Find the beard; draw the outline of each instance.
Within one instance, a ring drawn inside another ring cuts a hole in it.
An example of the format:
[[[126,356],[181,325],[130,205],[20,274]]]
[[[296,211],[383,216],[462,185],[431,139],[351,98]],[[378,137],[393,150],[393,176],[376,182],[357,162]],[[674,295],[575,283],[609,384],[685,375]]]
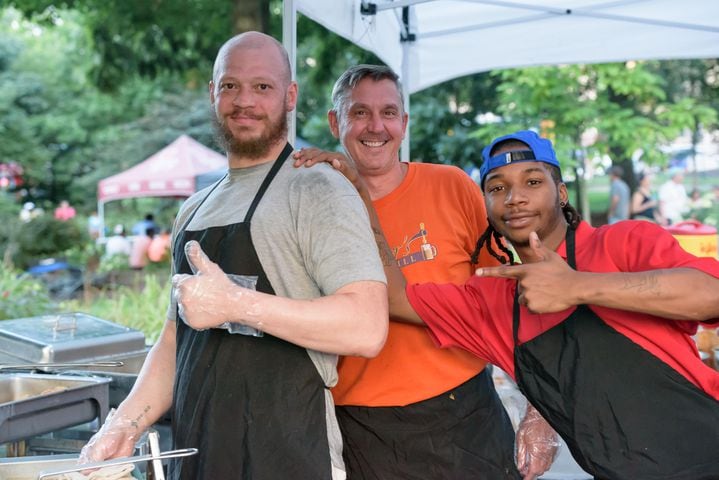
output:
[[[215,142],[229,155],[235,155],[252,159],[260,159],[267,155],[271,148],[281,141],[286,140],[288,127],[287,115],[283,112],[275,121],[268,117],[267,128],[258,136],[254,138],[237,138],[227,125],[225,120],[219,118],[213,111],[212,120]]]

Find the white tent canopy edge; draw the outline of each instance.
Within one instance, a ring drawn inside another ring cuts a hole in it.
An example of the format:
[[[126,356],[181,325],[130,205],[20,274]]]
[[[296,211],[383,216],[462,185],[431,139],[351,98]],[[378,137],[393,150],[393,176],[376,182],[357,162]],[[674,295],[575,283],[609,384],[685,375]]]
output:
[[[490,70],[548,64],[593,63],[646,59],[719,58],[719,3],[715,0],[603,0],[540,0],[530,3],[495,0],[379,0],[372,2],[361,0],[284,0],[283,40],[293,60],[296,56],[296,11],[300,12],[335,33],[372,52],[400,74],[405,90],[406,107],[409,111],[409,94],[453,78]],[[409,135],[403,145],[402,160],[409,160]]]

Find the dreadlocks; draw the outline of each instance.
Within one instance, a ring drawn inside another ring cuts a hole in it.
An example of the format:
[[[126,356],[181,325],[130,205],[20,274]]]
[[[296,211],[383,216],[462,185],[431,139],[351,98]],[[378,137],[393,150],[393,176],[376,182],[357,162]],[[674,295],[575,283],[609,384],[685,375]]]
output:
[[[503,264],[507,264],[514,265],[516,262],[513,253],[505,244],[502,235],[496,230],[488,220],[488,226],[478,240],[474,251],[471,256],[471,260],[472,264],[477,264],[479,255],[482,247],[486,246],[487,250],[493,257]],[[581,216],[574,207],[567,203],[561,207],[565,218],[570,228],[576,229],[581,220]],[[551,165],[546,165],[550,170],[553,181],[558,185],[562,182],[560,170],[556,167]],[[499,255],[492,245],[492,239],[497,248],[507,256]]]

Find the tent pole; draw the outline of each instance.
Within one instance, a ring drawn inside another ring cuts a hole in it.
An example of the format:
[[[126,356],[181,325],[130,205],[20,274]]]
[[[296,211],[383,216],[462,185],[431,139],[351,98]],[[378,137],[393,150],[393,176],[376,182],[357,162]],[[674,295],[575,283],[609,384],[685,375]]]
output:
[[[283,0],[283,10],[282,23],[283,27],[282,34],[282,41],[284,46],[288,53],[291,70],[291,77],[296,80],[296,57],[297,21],[296,8],[294,0]],[[294,109],[289,113],[288,124],[288,141],[294,146],[296,137],[296,110]]]
[[[410,71],[411,67],[410,48],[416,37],[411,28],[411,6],[406,6],[402,8],[402,26],[401,33],[402,53],[401,80],[403,84],[403,101],[405,112],[410,112],[410,106],[411,76]],[[409,162],[411,157],[410,146],[410,127],[411,119],[409,119],[401,147],[400,158],[402,161]]]
[[[401,77],[403,89],[403,103],[405,112],[410,113],[410,82],[409,49],[410,45],[409,42],[404,42],[402,46],[402,68]],[[408,119],[408,122],[405,135],[402,141],[400,156],[401,161],[408,162],[410,161],[410,131],[411,115]]]
[[[99,239],[104,240],[105,236],[105,227],[104,206],[104,202],[99,200],[98,203],[98,215],[100,220],[100,224]]]

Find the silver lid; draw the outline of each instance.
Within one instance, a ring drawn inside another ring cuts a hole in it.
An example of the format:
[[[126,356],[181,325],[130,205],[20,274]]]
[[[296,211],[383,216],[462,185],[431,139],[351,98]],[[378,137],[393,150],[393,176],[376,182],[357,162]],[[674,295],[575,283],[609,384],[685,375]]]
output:
[[[82,313],[66,313],[68,314],[47,315],[0,321],[0,353],[30,362],[53,362],[84,361],[115,356],[145,350],[145,338],[142,332]]]

